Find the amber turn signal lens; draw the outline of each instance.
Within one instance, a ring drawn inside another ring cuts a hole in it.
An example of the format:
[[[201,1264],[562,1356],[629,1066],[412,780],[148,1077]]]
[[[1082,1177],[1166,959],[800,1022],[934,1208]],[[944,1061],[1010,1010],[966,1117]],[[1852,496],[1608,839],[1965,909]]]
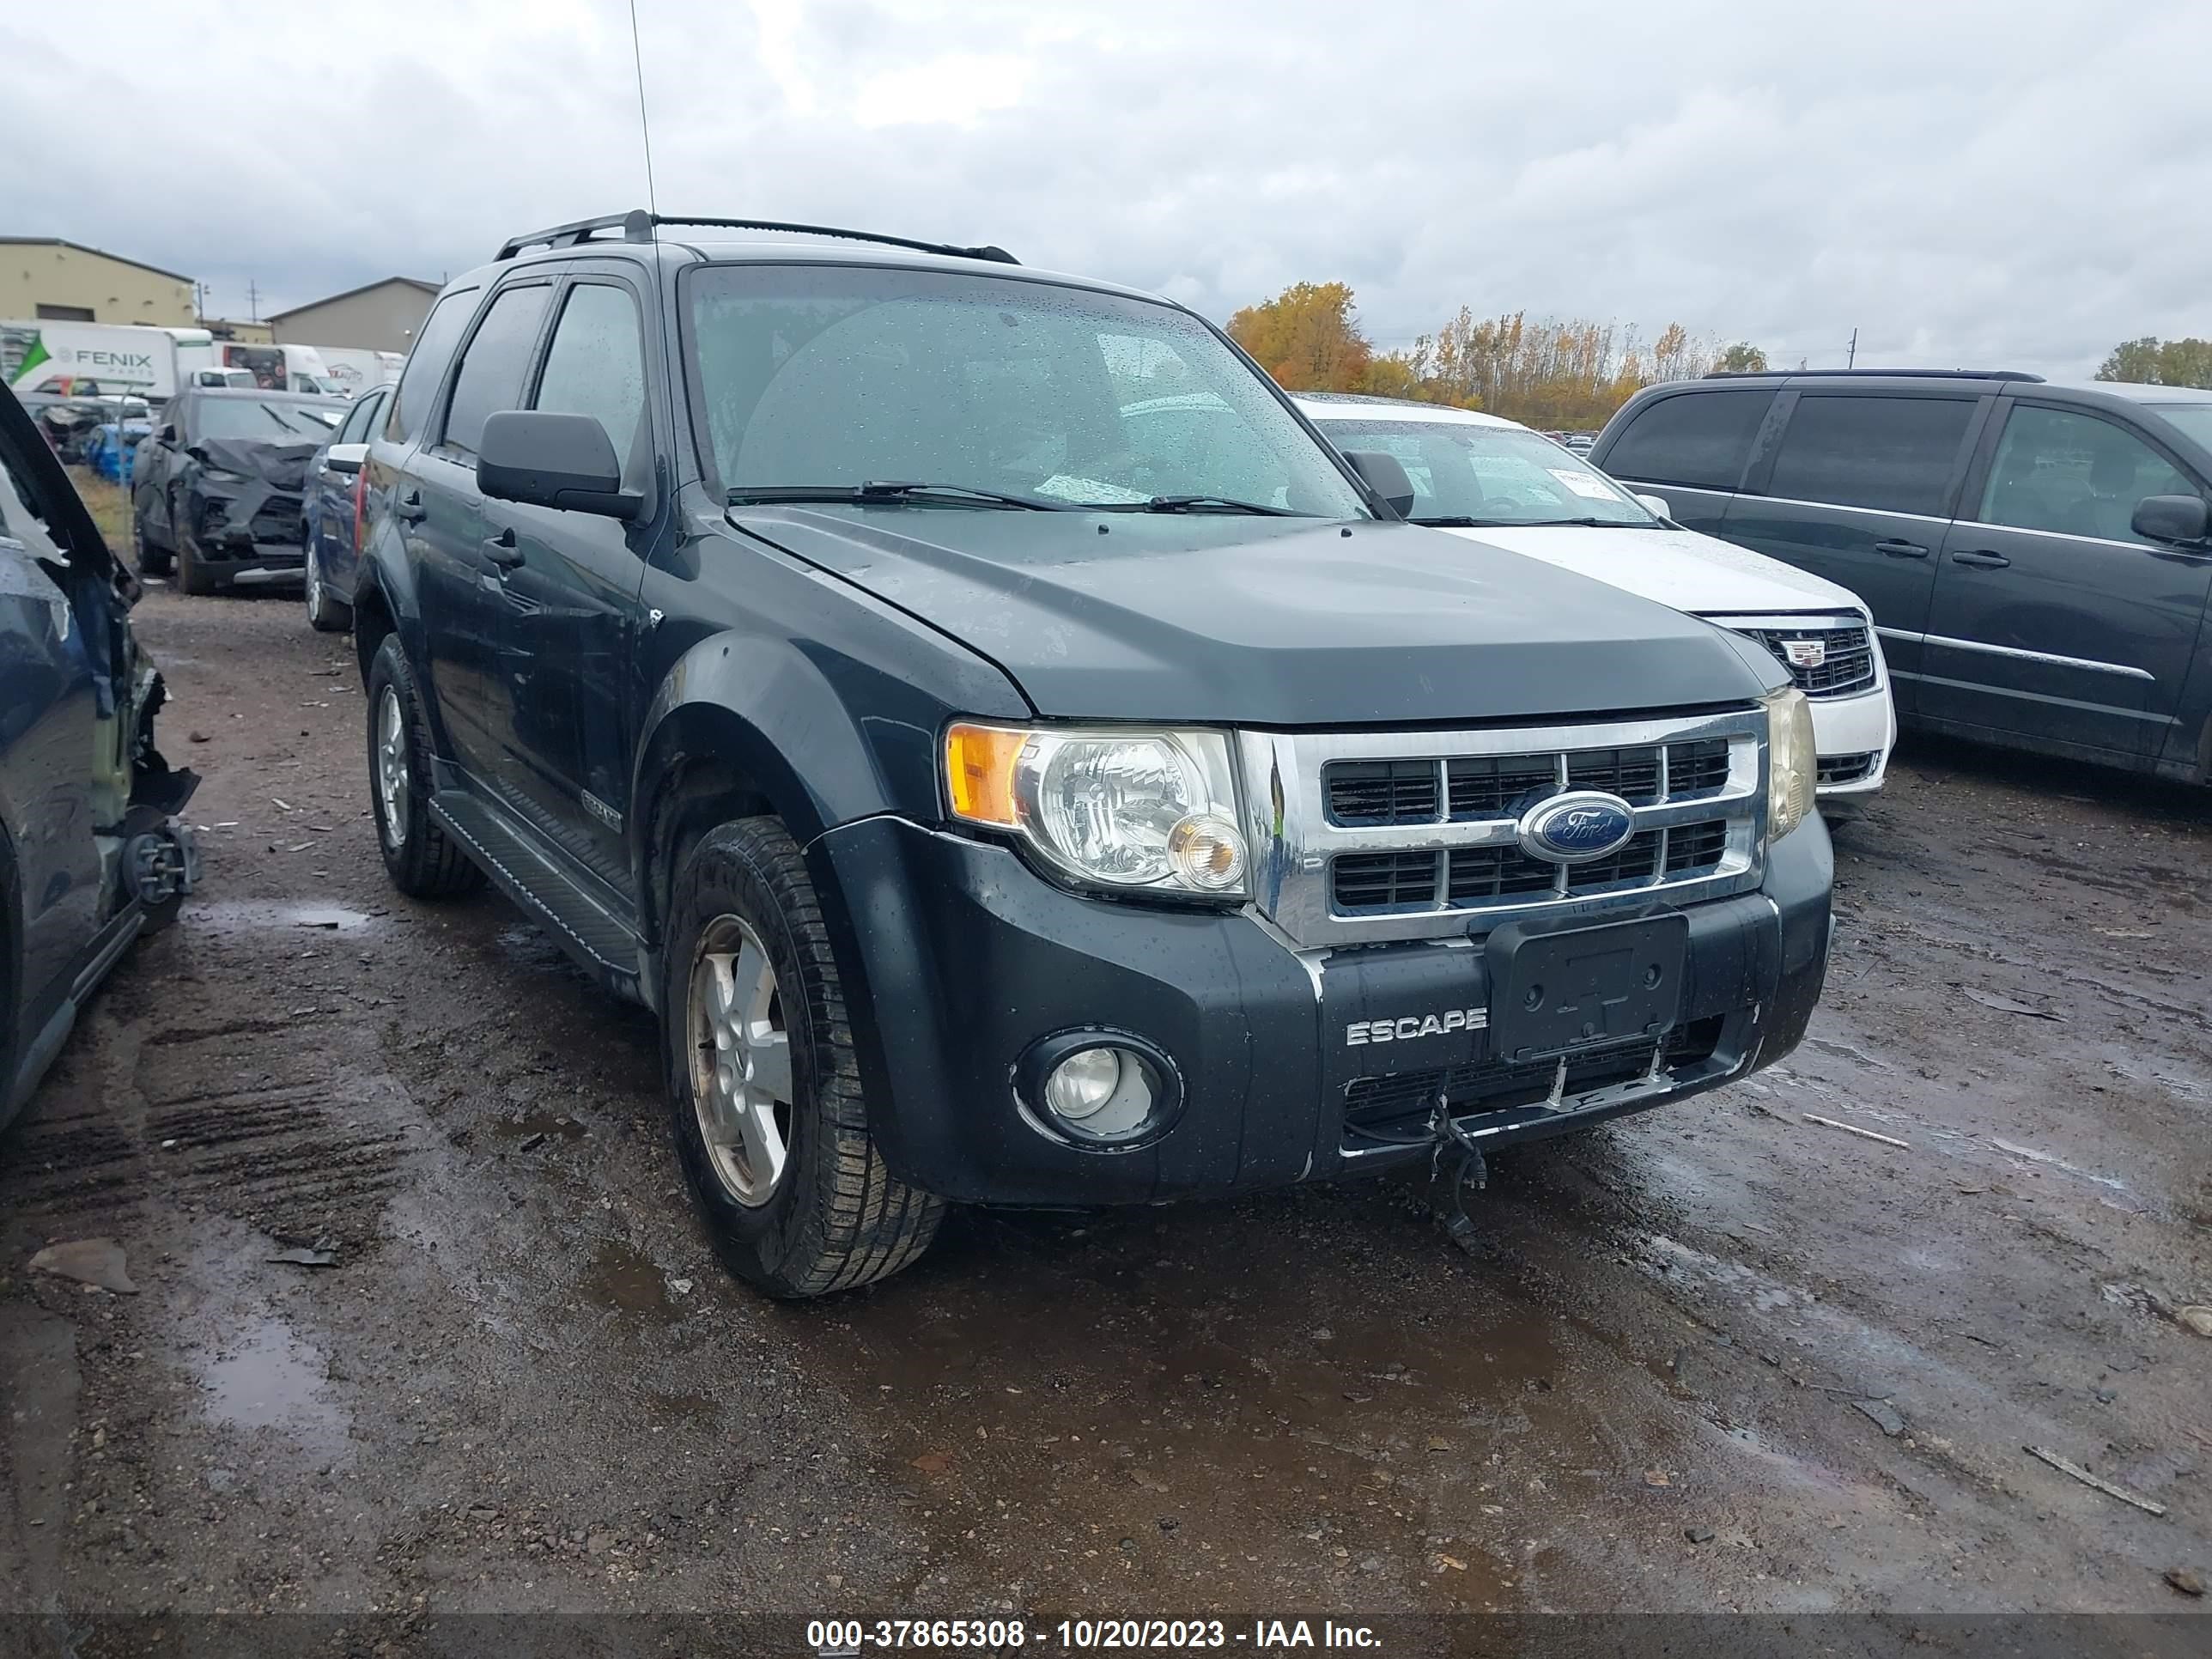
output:
[[[1013,793],[1013,770],[1030,733],[1024,731],[957,722],[948,728],[945,739],[945,769],[951,809],[957,818],[1010,829],[1018,827]]]

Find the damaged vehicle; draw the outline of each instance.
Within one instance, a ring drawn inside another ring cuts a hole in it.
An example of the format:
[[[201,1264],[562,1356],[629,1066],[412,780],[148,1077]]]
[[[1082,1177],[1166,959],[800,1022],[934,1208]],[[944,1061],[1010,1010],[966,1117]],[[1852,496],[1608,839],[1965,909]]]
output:
[[[133,527],[139,571],[146,575],[174,575],[185,592],[207,595],[222,587],[300,581],[305,558],[304,489],[309,460],[328,441],[350,407],[343,399],[278,392],[191,388],[170,401],[133,474]]]
[[[166,696],[161,678],[138,649],[127,614],[142,589],[113,556],[56,459],[14,393],[0,389],[0,1125],[14,1116],[60,1048],[88,998],[137,937],[171,922],[197,877],[198,860],[188,827],[173,820],[198,783],[191,772],[170,769],[154,744],[154,723]]]
[[[1005,252],[803,226],[632,213],[519,236],[436,301],[367,451],[367,543],[351,603],[365,696],[368,789],[390,879],[422,899],[495,884],[607,988],[658,1011],[673,1139],[724,1264],[773,1296],[810,1297],[878,1279],[916,1258],[951,1202],[1038,1206],[1150,1204],[1448,1161],[1452,1203],[1494,1149],[1685,1100],[1781,1060],[1804,1036],[1827,964],[1832,872],[1808,698],[1759,642],[1507,548],[1404,522],[1414,490],[1387,452],[1337,453],[1234,343],[1189,308],[1133,289],[1019,267]],[[1193,446],[1129,410],[1200,397],[1228,413],[1216,442]]]

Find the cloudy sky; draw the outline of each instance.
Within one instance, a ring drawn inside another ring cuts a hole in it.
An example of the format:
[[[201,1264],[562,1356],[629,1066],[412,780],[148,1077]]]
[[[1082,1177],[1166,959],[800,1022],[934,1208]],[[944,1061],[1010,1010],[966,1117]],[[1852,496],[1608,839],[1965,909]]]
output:
[[[2212,224],[2202,210],[2212,161],[2212,4],[2201,0],[1979,0],[1802,6],[1678,0],[1558,6],[1471,0],[637,0],[661,208],[858,224],[917,236],[1002,242],[1025,261],[1163,289],[1218,319],[1297,279],[1349,281],[1375,339],[1401,344],[1466,305],[1747,339],[1781,362],[1838,363],[1856,325],[1861,362],[1969,363],[2086,374],[2123,337],[2212,333]],[[319,8],[279,0],[93,0],[1,15],[0,234],[62,235],[199,276],[216,313],[244,316],[252,281],[262,313],[392,272],[435,277],[482,262],[509,231],[642,204],[646,192],[626,0],[363,0]]]

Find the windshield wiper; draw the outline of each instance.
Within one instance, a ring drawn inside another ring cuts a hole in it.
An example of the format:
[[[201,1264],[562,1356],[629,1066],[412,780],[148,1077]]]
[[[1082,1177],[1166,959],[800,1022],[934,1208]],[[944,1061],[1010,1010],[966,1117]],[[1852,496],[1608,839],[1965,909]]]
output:
[[[816,502],[894,503],[943,500],[952,504],[1048,511],[1073,510],[1066,504],[957,484],[871,480],[854,485],[739,486],[726,491],[726,504],[732,506]]]
[[[1605,520],[1591,516],[1548,520],[1499,519],[1457,515],[1412,518],[1408,522],[1429,527],[1576,527],[1640,528],[1660,527],[1656,520],[1646,521]]]
[[[1132,509],[1152,513],[1233,513],[1271,516],[1297,516],[1291,509],[1215,495],[1186,494],[1155,495],[1142,502],[1131,504]]]

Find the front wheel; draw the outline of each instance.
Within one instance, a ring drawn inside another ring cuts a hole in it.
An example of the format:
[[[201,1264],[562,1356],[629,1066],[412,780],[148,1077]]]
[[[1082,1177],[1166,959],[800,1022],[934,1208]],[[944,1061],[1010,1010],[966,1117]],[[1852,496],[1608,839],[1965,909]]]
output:
[[[822,915],[798,845],[777,820],[758,817],[722,824],[697,843],[678,873],[672,901],[661,1007],[672,1126],[680,1160],[720,1257],[732,1273],[775,1297],[798,1299],[858,1286],[898,1272],[927,1249],[945,1213],[943,1200],[900,1182],[885,1165],[871,1134],[844,995]]]
[[[311,628],[320,632],[343,632],[351,627],[352,615],[351,606],[331,595],[323,580],[318,549],[311,538],[304,552],[305,606]]]
[[[430,815],[431,753],[427,720],[397,635],[385,637],[372,664],[368,689],[368,754],[373,809],[384,862],[393,884],[410,896],[433,898],[465,894],[480,886],[483,875]]]
[[[167,577],[173,568],[173,559],[169,550],[153,542],[148,531],[143,512],[134,512],[132,519],[132,538],[135,565],[142,577]]]
[[[176,538],[178,584],[183,592],[195,596],[210,596],[217,591],[216,577],[199,551],[195,538],[187,531],[179,530]]]

